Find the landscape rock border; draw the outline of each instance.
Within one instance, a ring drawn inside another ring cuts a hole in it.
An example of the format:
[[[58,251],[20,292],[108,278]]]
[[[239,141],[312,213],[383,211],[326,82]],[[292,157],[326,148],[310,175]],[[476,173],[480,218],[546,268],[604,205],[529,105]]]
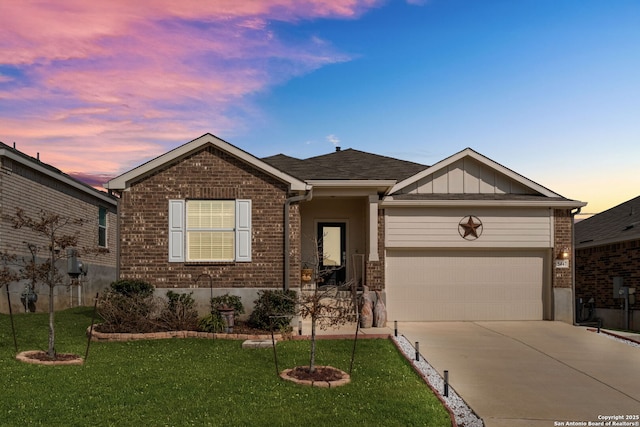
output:
[[[148,333],[108,333],[96,331],[95,326],[92,332],[90,326],[87,330],[87,335],[91,334],[91,340],[100,342],[119,341],[149,340],[156,339],[187,338],[218,339],[245,340],[271,340],[271,335],[236,334],[230,333],[216,333],[192,331],[171,331]],[[278,341],[282,340],[282,334],[274,334],[274,339]]]
[[[36,358],[30,357],[36,354],[40,354],[45,353],[41,350],[32,350],[30,351],[25,351],[21,352],[16,355],[16,360],[26,363],[42,365],[58,366],[59,365],[81,365],[84,363],[84,359],[82,357],[75,355],[74,359],[56,360],[43,360]],[[71,355],[65,354],[63,356],[69,356]]]
[[[289,375],[295,368],[291,369],[286,369],[280,373],[280,377],[285,380],[293,382],[297,384],[314,387],[327,388],[334,388],[345,385],[350,383],[351,379],[349,374],[337,368],[329,366],[317,366],[316,369],[326,368],[330,368],[338,372],[342,375],[342,378],[337,380],[324,381],[306,380],[298,379]]]

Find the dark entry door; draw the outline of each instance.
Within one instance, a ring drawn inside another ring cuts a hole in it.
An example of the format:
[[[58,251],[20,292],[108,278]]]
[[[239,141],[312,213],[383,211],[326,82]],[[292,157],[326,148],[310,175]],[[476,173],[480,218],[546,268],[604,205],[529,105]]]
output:
[[[323,280],[323,285],[339,285],[344,283],[346,279],[346,223],[342,222],[320,222],[318,225],[318,233],[317,235],[319,248],[319,264],[320,276]]]

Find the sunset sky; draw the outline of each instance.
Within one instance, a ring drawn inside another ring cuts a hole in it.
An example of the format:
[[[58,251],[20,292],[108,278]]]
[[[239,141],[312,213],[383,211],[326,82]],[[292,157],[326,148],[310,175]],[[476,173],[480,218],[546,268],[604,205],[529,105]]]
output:
[[[332,152],[337,145],[432,165],[467,146],[566,197],[590,203],[583,211],[597,213],[640,195],[640,0],[625,0],[210,0],[57,0],[1,0],[0,5],[0,140],[44,161],[88,182],[100,183],[207,132],[259,157],[280,153],[303,158]]]

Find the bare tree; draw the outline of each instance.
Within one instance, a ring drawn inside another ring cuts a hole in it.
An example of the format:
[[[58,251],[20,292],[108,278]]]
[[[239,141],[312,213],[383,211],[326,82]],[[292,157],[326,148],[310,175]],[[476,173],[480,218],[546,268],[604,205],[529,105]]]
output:
[[[322,286],[314,285],[312,289],[308,290],[301,290],[300,294],[297,301],[297,314],[303,318],[310,318],[311,322],[311,329],[309,373],[315,373],[316,343],[316,333],[318,328],[323,330],[340,326],[350,322],[354,311],[354,302],[350,294],[346,297],[341,295],[339,286]],[[342,285],[345,287],[349,286],[349,283]]]
[[[17,272],[15,268],[9,267],[12,265],[16,265],[17,260],[16,256],[7,252],[2,252],[0,255],[0,261],[1,265],[0,270],[0,289],[4,286],[8,286],[10,283],[19,281],[20,277]]]
[[[344,325],[352,321],[357,312],[357,304],[354,298],[354,291],[355,281],[349,281],[336,285],[323,285],[327,278],[335,272],[336,268],[331,268],[320,269],[321,259],[320,242],[316,241],[314,258],[303,264],[313,270],[310,288],[302,288],[297,299],[297,316],[311,319],[311,329],[309,373],[315,373],[316,343],[317,328],[324,330]],[[342,289],[350,290],[348,292],[340,291]]]
[[[38,281],[49,287],[49,335],[47,356],[52,359],[56,359],[55,342],[54,313],[54,287],[64,284],[64,277],[57,268],[57,263],[66,256],[65,249],[77,246],[78,234],[66,234],[67,229],[73,226],[80,226],[85,222],[81,219],[74,219],[57,214],[41,210],[38,216],[34,217],[29,216],[21,209],[17,209],[15,216],[5,217],[11,221],[13,228],[30,230],[36,233],[41,239],[42,244],[38,245],[32,242],[28,243],[30,249],[34,254],[41,250],[49,257],[39,264],[35,256],[27,260],[21,272],[21,278],[26,278]]]

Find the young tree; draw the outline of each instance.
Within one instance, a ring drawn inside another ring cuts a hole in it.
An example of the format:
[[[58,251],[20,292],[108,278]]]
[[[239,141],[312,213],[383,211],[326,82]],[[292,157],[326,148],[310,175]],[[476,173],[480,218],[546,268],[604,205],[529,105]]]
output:
[[[340,287],[336,286],[319,286],[315,283],[312,289],[301,291],[297,301],[297,314],[303,318],[310,318],[311,322],[311,328],[309,373],[315,373],[316,343],[316,335],[317,327],[324,330],[332,327],[337,327],[343,325],[352,321],[353,314],[357,309],[354,301],[350,293],[348,297],[340,295]],[[346,283],[341,286],[348,289],[353,283]]]
[[[36,254],[40,249],[49,256],[44,262],[38,263],[36,255],[27,261],[22,271],[22,278],[35,279],[49,287],[49,335],[47,356],[51,359],[56,359],[55,342],[54,313],[54,287],[64,284],[64,277],[57,268],[58,261],[66,257],[66,248],[76,247],[78,239],[78,234],[65,234],[68,228],[82,225],[84,221],[80,219],[74,219],[57,214],[41,210],[38,216],[34,217],[29,216],[21,209],[17,209],[16,215],[6,217],[11,221],[13,228],[30,230],[40,237],[42,244],[29,243],[30,249],[34,249]]]
[[[311,289],[302,288],[296,301],[297,305],[296,315],[311,319],[311,328],[309,373],[313,374],[315,370],[316,346],[316,333],[318,328],[324,330],[344,325],[354,320],[353,316],[357,317],[357,304],[355,300],[355,281],[351,280],[337,285],[328,285],[324,284],[328,279],[339,267],[320,268],[322,260],[325,265],[321,248],[322,241],[315,241],[313,258],[306,261],[304,265],[313,271],[311,278]],[[339,289],[344,289],[349,291],[347,295]]]

